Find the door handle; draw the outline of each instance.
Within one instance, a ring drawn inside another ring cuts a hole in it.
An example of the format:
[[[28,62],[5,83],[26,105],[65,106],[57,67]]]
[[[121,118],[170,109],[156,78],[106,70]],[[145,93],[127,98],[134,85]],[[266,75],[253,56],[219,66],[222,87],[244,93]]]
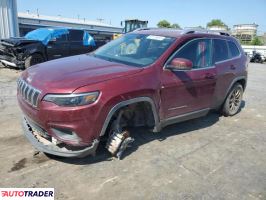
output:
[[[207,75],[206,73],[204,78],[207,79],[214,79],[215,77],[215,75],[211,73],[207,73]]]
[[[230,69],[235,70],[237,68],[233,65],[230,65]]]

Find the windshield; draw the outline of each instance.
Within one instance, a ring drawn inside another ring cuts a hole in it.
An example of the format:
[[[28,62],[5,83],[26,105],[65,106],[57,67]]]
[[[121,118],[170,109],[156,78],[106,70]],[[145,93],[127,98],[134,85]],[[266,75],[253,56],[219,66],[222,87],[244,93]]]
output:
[[[156,61],[165,51],[173,42],[175,40],[174,38],[159,36],[152,35],[136,34],[127,34],[122,37],[112,41],[103,46],[94,52],[94,56],[110,61],[117,62],[130,65],[141,67],[149,65]]]

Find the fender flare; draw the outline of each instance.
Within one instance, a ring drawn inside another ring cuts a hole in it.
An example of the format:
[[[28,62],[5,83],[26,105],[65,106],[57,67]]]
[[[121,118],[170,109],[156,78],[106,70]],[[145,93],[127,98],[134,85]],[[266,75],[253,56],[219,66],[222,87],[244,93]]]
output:
[[[247,81],[247,77],[243,76],[239,76],[241,77],[238,77],[234,79],[233,80],[227,90],[226,94],[228,94],[228,93],[232,87],[236,82],[241,80],[245,80],[245,86],[243,88],[245,91]]]
[[[100,135],[101,136],[103,136],[105,133],[111,119],[115,112],[119,109],[125,106],[135,103],[144,102],[148,102],[151,106],[154,118],[155,123],[154,132],[158,132],[160,130],[159,123],[159,116],[157,111],[156,108],[154,101],[149,97],[138,97],[136,98],[135,98],[124,101],[118,103],[114,106],[112,107],[107,116],[101,130]]]
[[[222,102],[222,104],[223,106],[224,102],[229,94],[229,93],[231,89],[235,83],[241,80],[245,80],[245,87],[244,85],[243,90],[245,90],[247,83],[247,77],[245,76],[242,76],[238,77],[234,79],[233,80],[230,85],[227,89],[226,94]]]
[[[45,55],[40,51],[36,51],[38,50],[34,51],[33,51],[24,56],[24,61],[30,56],[35,55],[33,54],[38,54],[42,56],[45,62],[46,60],[47,62],[47,59]]]

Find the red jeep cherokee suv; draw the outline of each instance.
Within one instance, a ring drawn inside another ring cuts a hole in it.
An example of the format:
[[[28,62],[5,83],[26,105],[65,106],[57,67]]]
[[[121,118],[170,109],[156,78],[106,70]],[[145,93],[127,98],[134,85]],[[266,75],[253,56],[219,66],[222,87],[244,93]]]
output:
[[[94,154],[100,140],[106,138],[106,148],[114,155],[120,157],[123,151],[133,140],[127,131],[128,127],[146,126],[152,128],[154,132],[158,132],[164,127],[170,124],[206,115],[211,109],[219,109],[226,116],[233,116],[239,111],[243,93],[246,86],[248,61],[241,47],[235,38],[226,33],[191,30],[153,29],[140,29],[108,43],[92,53],[59,59],[36,65],[24,71],[18,81],[18,92],[17,96],[20,107],[24,113],[23,124],[25,135],[38,150],[50,154],[67,157],[82,157],[90,154]]]

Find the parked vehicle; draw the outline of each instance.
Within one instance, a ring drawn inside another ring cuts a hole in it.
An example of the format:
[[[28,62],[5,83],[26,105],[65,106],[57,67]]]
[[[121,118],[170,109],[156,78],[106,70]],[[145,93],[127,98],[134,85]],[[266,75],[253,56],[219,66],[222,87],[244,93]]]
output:
[[[80,54],[87,53],[95,49],[95,42],[94,40],[87,31],[74,29],[62,28],[41,28],[30,32],[21,38],[15,38],[5,39],[1,40],[0,45],[0,60],[4,65],[9,66],[20,68],[27,68],[35,64],[41,63],[50,60]]]
[[[18,81],[18,92],[17,96],[20,107],[24,114],[23,124],[25,135],[38,150],[53,155],[69,157],[82,157],[90,154],[94,154],[100,141],[106,139],[106,147],[114,155],[120,158],[127,145],[133,141],[128,131],[129,127],[145,126],[151,128],[154,132],[158,132],[167,125],[203,116],[213,109],[220,110],[224,116],[233,116],[239,112],[243,95],[247,82],[247,58],[236,39],[225,33],[214,33],[192,30],[148,29],[131,32],[108,43],[92,53],[51,61],[36,65],[24,71]]]
[[[259,63],[263,63],[265,59],[260,53],[254,53],[250,60],[250,62]]]
[[[148,22],[149,21],[145,21],[137,19],[128,19],[124,21],[121,21],[121,25],[122,27],[124,23],[123,33],[117,33],[113,34],[113,39],[116,39],[120,37],[124,34],[128,33],[140,28],[147,28]]]

